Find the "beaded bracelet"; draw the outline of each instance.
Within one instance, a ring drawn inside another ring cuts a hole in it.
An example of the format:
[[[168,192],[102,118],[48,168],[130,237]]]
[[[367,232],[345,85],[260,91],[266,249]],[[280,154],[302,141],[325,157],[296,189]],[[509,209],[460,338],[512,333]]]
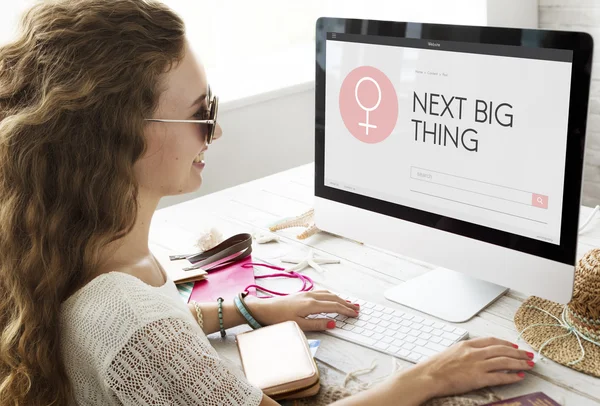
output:
[[[195,309],[197,318],[197,322],[201,329],[203,328],[203,318],[201,309],[199,303],[195,301],[191,301]]]
[[[218,314],[220,329],[220,333],[222,338],[226,336],[226,333],[224,327],[223,321],[223,317],[222,304],[224,300],[221,296],[217,299],[218,303]]]

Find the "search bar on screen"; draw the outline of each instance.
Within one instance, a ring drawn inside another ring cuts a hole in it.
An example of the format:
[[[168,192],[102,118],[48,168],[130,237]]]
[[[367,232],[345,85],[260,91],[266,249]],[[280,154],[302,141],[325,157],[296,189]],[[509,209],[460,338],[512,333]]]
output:
[[[411,178],[417,180],[440,186],[438,197],[447,197],[445,190],[452,189],[469,192],[475,195],[485,196],[509,202],[531,206],[541,209],[548,209],[548,196],[532,192],[517,189],[464,177],[449,174],[417,167],[411,167]],[[464,201],[459,203],[471,204],[471,202]]]

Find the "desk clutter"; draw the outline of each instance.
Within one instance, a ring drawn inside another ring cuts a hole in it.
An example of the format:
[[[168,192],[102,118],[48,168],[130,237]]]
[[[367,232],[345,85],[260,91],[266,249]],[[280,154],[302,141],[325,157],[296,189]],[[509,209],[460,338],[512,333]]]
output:
[[[514,317],[514,323],[522,338],[530,345],[539,352],[540,356],[547,358],[573,369],[600,378],[600,249],[591,249],[578,262],[576,267],[573,297],[569,303],[565,305],[560,304],[534,296],[527,299],[517,311]]]

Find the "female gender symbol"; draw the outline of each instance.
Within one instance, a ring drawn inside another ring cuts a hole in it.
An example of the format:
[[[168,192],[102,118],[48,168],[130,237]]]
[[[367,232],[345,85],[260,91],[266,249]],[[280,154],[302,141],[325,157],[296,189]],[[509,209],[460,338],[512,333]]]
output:
[[[343,123],[349,134],[361,142],[369,144],[376,144],[383,141],[392,134],[398,120],[399,111],[397,94],[391,81],[382,71],[372,66],[360,66],[351,70],[341,83],[339,97],[339,109]],[[359,119],[366,115],[366,120]],[[359,86],[361,94],[359,98]]]
[[[369,128],[377,128],[376,125],[369,124],[369,112],[377,109],[381,101],[381,89],[378,83],[373,78],[369,77],[364,77],[358,81],[355,87],[355,97],[356,101],[360,108],[366,112],[366,123],[359,123],[359,126],[365,127],[365,134],[368,135],[369,133]],[[369,108],[363,106],[359,99],[358,95],[358,91],[360,84],[364,81],[370,81],[374,83],[377,88],[378,92],[378,99],[376,103],[373,107]]]

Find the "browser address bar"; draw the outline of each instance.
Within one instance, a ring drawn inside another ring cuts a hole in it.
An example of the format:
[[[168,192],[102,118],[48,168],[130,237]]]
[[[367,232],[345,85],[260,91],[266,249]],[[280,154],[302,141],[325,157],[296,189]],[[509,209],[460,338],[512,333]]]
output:
[[[411,178],[417,180],[433,184],[439,185],[445,188],[450,188],[507,201],[535,207],[542,209],[548,209],[548,196],[482,181],[441,172],[417,167],[411,167]]]

